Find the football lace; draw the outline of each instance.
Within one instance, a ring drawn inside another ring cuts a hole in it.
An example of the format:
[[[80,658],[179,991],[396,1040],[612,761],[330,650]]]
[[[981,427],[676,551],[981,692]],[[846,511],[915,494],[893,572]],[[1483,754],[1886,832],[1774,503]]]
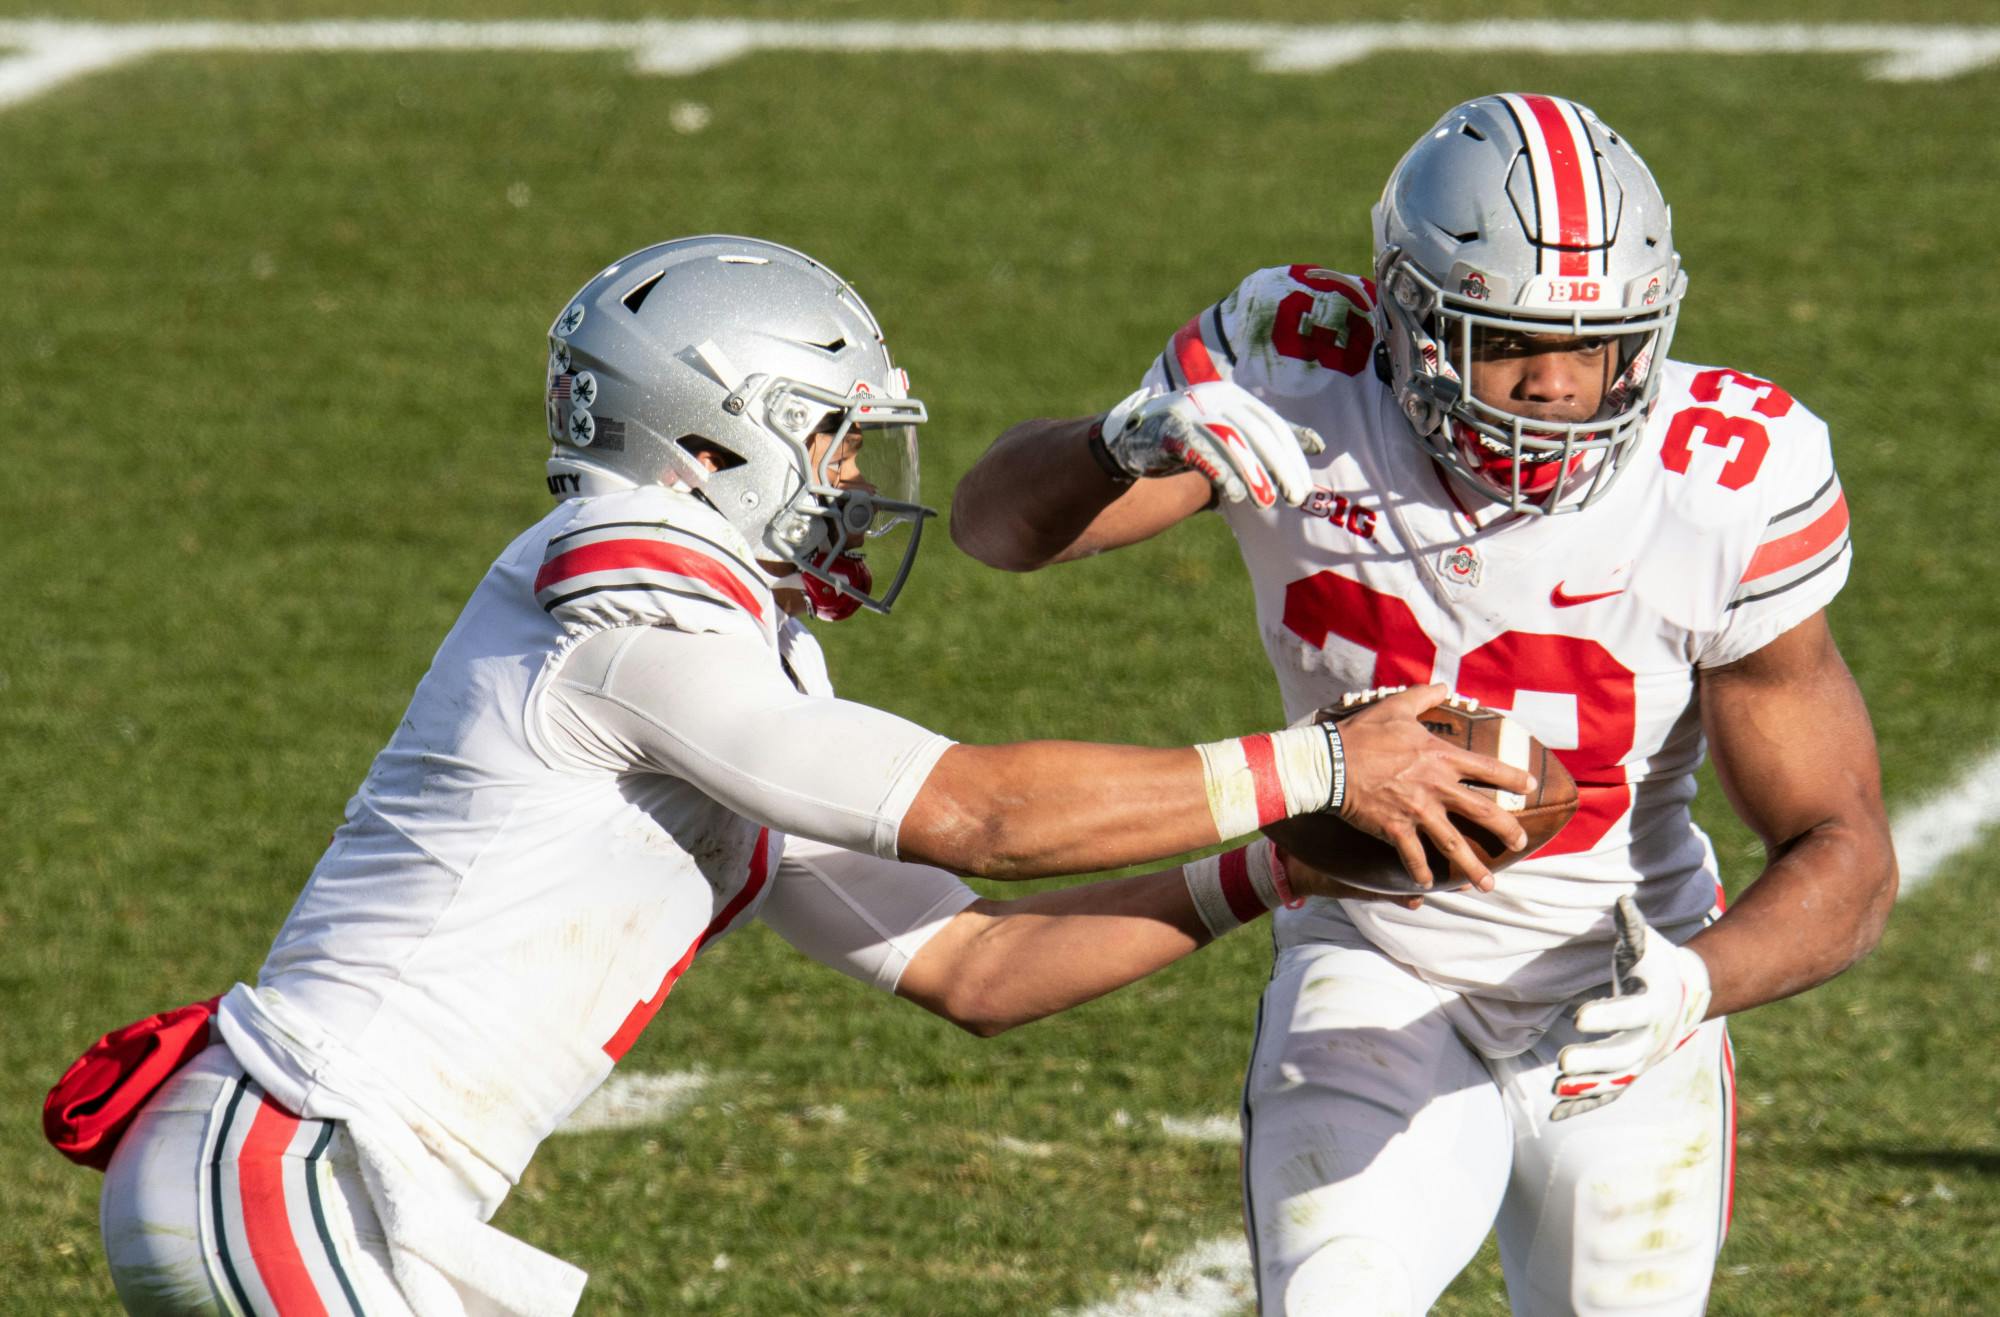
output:
[[[1344,710],[1350,710],[1408,690],[1408,685],[1394,685],[1368,688],[1360,691],[1350,691],[1342,696],[1338,707]],[[1477,712],[1480,708],[1478,701],[1453,692],[1443,701],[1443,705],[1469,712]]]

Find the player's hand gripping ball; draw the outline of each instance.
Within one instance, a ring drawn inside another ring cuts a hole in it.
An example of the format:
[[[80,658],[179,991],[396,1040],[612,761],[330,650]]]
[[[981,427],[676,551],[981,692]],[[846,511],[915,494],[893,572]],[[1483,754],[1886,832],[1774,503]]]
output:
[[[1449,817],[1490,870],[1497,871],[1533,853],[1563,829],[1578,808],[1577,788],[1572,776],[1550,750],[1505,714],[1460,697],[1454,697],[1419,716],[1426,730],[1458,746],[1528,771],[1538,784],[1527,797],[1471,782],[1468,787],[1492,797],[1519,821],[1529,840],[1524,851],[1510,851],[1496,835],[1454,813]],[[1420,886],[1406,870],[1393,846],[1330,813],[1300,815],[1265,827],[1264,833],[1298,860],[1353,887],[1381,894],[1405,897],[1466,888],[1470,879],[1453,865],[1448,872],[1445,856],[1426,838],[1424,851],[1436,880],[1430,888]],[[1372,690],[1350,694],[1302,722],[1339,721],[1395,691]]]

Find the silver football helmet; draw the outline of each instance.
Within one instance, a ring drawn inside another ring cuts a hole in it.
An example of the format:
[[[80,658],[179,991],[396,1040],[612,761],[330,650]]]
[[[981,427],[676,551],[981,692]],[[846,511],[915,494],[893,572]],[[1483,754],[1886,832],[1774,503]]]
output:
[[[930,509],[919,505],[915,427],[928,418],[924,404],[908,396],[907,376],[893,364],[876,320],[852,288],[828,269],[793,249],[757,239],[710,234],[644,248],[604,269],[571,298],[550,328],[546,384],[550,491],[558,496],[646,484],[684,484],[704,497],[741,535],[756,558],[795,566],[818,611],[827,616],[861,605],[885,613],[906,581]],[[863,550],[899,554],[887,586],[877,590]]]
[[[1514,510],[1547,513],[1578,510],[1602,497],[1632,455],[1656,393],[1687,281],[1671,242],[1670,211],[1647,167],[1623,139],[1580,104],[1547,95],[1504,94],[1478,98],[1449,110],[1397,164],[1373,213],[1378,332],[1396,402],[1431,452],[1473,489]],[[1530,419],[1472,396],[1472,368],[1489,351],[1516,350],[1538,338],[1604,339],[1617,353],[1598,413],[1577,422]]]

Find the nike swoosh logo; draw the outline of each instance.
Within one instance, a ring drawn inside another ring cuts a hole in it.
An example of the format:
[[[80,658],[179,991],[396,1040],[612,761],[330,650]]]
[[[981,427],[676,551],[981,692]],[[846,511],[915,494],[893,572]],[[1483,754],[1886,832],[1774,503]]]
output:
[[[1551,605],[1558,608],[1571,607],[1615,596],[1625,592],[1625,588],[1580,595],[1568,595],[1560,582],[1551,590],[1550,599]]]

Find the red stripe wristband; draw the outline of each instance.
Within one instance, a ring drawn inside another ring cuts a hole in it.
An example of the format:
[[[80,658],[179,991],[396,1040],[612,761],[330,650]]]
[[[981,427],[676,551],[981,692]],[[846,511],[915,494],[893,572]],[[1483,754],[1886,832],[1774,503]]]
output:
[[[1275,751],[1269,733],[1242,737],[1240,742],[1251,778],[1259,827],[1289,816],[1284,789],[1280,775]]]
[[[1318,723],[1195,746],[1202,763],[1205,790],[1219,841],[1245,836],[1281,819],[1321,811],[1339,811],[1347,796],[1344,749],[1339,731],[1332,723]]]
[[[1191,862],[1183,870],[1192,903],[1211,936],[1219,936],[1253,920],[1280,904],[1297,905],[1288,885],[1278,851],[1268,840],[1260,839],[1247,845]]]

